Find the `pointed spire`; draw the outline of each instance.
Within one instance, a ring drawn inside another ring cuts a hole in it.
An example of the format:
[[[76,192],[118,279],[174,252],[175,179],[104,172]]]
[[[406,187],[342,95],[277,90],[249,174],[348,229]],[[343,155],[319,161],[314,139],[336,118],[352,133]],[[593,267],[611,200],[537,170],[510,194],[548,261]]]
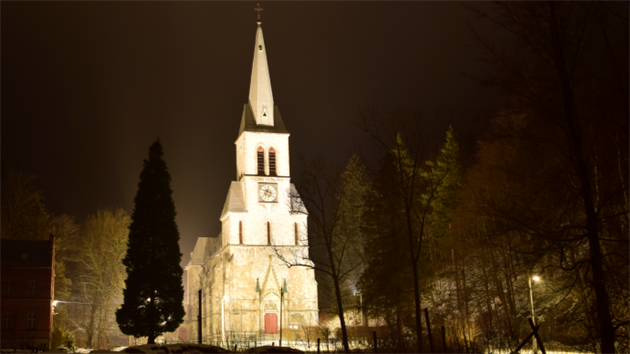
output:
[[[249,100],[254,116],[257,125],[263,125],[274,126],[274,104],[265,45],[260,20],[258,20],[258,26],[256,34],[255,47],[250,87]]]

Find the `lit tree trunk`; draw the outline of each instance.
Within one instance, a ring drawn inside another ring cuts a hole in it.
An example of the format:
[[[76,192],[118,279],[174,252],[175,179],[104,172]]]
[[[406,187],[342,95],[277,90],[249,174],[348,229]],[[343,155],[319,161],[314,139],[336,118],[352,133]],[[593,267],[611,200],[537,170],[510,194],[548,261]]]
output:
[[[347,331],[345,320],[343,303],[343,299],[341,293],[341,286],[338,276],[332,276],[335,289],[336,300],[338,309],[338,314],[340,321],[340,325],[342,333],[342,341],[344,349],[344,352],[348,353],[350,352],[349,347]],[[331,266],[333,274],[336,274],[336,267],[334,262],[333,257],[332,251],[329,251],[329,258],[331,261]]]
[[[422,353],[422,331],[420,290],[418,266],[418,262],[416,256],[416,251],[421,249],[422,234],[420,240],[420,244],[416,245],[415,238],[413,232],[411,212],[411,205],[406,205],[407,229],[410,246],[410,258],[413,277],[414,287],[415,316],[417,331],[417,339],[418,351]]]

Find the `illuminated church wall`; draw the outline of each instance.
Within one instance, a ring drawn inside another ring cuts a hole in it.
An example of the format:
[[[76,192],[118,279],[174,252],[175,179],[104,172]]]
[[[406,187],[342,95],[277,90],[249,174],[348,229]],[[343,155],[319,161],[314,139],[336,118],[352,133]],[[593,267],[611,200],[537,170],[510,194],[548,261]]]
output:
[[[289,136],[278,108],[274,106],[262,30],[259,23],[256,38],[249,103],[244,106],[238,137],[235,142],[236,147],[237,173],[236,180],[231,183],[220,219],[223,230],[218,237],[199,237],[191,256],[191,260],[186,269],[186,304],[187,316],[184,324],[189,340],[197,340],[198,291],[202,290],[202,333],[204,341],[219,340],[224,336],[237,335],[253,336],[277,341],[278,333],[266,333],[280,326],[280,288],[286,289],[282,306],[282,328],[290,328],[318,324],[317,285],[313,270],[302,267],[287,267],[277,256],[276,252],[290,260],[297,254],[308,256],[307,214],[290,179]],[[275,175],[273,170],[274,162],[270,154],[272,146],[275,151]],[[259,146],[264,152],[259,161]],[[272,106],[273,117],[268,116]],[[254,107],[263,107],[264,111]]]

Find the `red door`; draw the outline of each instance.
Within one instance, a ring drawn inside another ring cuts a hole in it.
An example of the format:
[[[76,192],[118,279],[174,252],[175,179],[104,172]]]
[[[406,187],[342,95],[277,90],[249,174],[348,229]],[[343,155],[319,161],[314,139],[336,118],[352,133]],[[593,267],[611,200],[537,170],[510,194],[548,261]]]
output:
[[[266,313],[264,318],[265,320],[265,334],[276,334],[278,333],[277,326],[277,315],[274,313]]]

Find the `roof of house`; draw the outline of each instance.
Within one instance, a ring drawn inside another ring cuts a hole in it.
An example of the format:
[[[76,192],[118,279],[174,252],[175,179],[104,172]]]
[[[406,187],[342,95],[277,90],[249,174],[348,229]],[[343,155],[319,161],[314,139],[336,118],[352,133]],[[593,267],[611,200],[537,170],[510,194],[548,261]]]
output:
[[[14,240],[0,239],[0,249],[1,263],[2,267],[22,267],[26,268],[33,267],[52,267],[53,263],[53,242],[49,240]]]

